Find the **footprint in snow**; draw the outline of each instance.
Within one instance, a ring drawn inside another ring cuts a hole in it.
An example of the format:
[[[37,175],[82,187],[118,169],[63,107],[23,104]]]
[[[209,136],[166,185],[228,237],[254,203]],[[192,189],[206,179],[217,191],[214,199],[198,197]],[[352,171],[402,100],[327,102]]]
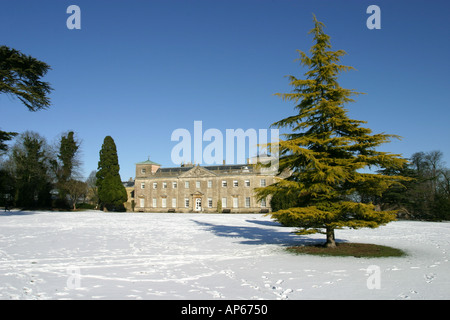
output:
[[[427,283],[432,283],[436,277],[436,274],[432,273],[428,274],[425,274],[424,277]]]
[[[418,294],[418,292],[414,290],[410,290],[409,293],[404,294],[400,294],[399,297],[403,299],[410,299],[413,297],[409,294]]]

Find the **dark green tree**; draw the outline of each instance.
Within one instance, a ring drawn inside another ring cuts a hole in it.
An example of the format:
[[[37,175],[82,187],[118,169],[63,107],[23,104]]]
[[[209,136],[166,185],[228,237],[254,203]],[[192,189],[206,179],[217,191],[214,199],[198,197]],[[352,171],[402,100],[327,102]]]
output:
[[[76,172],[79,166],[79,161],[77,155],[81,144],[75,139],[73,130],[67,133],[62,135],[59,144],[59,151],[56,158],[51,161],[52,168],[56,177],[56,185],[59,195],[59,206],[63,206],[67,199],[68,188],[73,189],[73,180],[77,172]]]
[[[0,46],[0,92],[17,98],[31,111],[35,111],[48,108],[50,105],[50,100],[48,96],[52,90],[49,83],[40,80],[51,69],[49,65],[30,56],[24,54],[17,50],[4,46]],[[6,146],[3,142],[9,140],[17,134],[12,132],[6,132],[0,131],[0,150],[6,150]]]
[[[8,207],[12,206],[14,202],[15,190],[15,186],[16,184],[14,176],[7,168],[1,167],[0,168],[0,206]]]
[[[70,131],[66,135],[62,135],[60,143],[60,147],[59,151],[58,158],[61,162],[62,166],[61,167],[61,181],[68,181],[72,176],[74,172],[74,168],[76,168],[78,164],[77,161],[76,156],[81,144],[74,139],[74,132]]]
[[[35,111],[48,108],[50,105],[50,100],[48,96],[52,89],[48,83],[40,80],[51,69],[49,65],[30,56],[24,54],[17,50],[4,46],[0,46],[0,94],[3,93],[16,97],[31,111]]]
[[[351,97],[358,93],[353,90],[342,88],[337,81],[340,73],[354,68],[339,64],[340,58],[346,54],[343,50],[331,51],[330,37],[324,33],[324,24],[318,21],[314,15],[314,27],[310,32],[314,37],[314,45],[310,48],[310,56],[299,50],[301,64],[309,69],[305,74],[305,80],[290,76],[290,83],[294,88],[293,93],[276,94],[284,99],[296,103],[295,108],[299,113],[274,123],[274,127],[291,129],[293,133],[286,133],[279,143],[279,174],[289,172],[290,176],[272,185],[256,189],[259,199],[274,195],[279,197],[279,192],[297,196],[294,207],[273,212],[272,217],[285,225],[299,228],[298,234],[309,234],[318,232],[326,234],[326,245],[333,248],[336,244],[334,231],[344,227],[357,229],[365,227],[374,228],[395,220],[395,211],[379,211],[373,203],[364,203],[351,199],[358,190],[368,194],[380,195],[387,187],[403,179],[398,176],[387,176],[375,173],[367,173],[361,170],[369,167],[380,168],[400,167],[407,161],[398,155],[376,151],[375,148],[396,136],[385,134],[372,134],[371,130],[362,126],[367,122],[350,119],[344,105],[354,101]]]
[[[100,207],[113,211],[124,211],[124,204],[127,200],[127,195],[126,190],[121,181],[119,170],[120,170],[115,142],[111,136],[106,136],[100,151],[100,159],[98,163],[98,168],[96,176],[97,178],[96,184],[98,188],[98,195]]]
[[[14,137],[18,135],[18,133],[12,132],[5,132],[0,130],[0,157],[2,154],[2,152],[6,152],[8,148],[6,144],[4,142],[12,140]]]
[[[49,161],[51,158],[45,139],[38,134],[33,132],[26,132],[21,134],[18,140],[12,149],[12,159],[14,168],[14,172],[16,184],[16,189],[15,199],[16,205],[29,208],[43,207],[47,207],[51,205],[51,198],[50,193],[52,185],[49,173]]]

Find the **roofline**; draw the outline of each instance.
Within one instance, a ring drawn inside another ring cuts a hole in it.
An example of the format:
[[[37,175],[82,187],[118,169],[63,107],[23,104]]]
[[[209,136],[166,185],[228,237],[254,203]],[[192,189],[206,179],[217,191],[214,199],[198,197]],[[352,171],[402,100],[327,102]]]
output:
[[[149,160],[146,160],[146,161],[135,163],[136,164],[151,164],[160,166],[162,165]]]

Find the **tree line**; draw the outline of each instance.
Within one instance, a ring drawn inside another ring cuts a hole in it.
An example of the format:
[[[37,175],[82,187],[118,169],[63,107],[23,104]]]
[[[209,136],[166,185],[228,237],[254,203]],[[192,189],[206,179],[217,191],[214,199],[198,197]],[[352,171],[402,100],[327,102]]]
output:
[[[87,197],[88,183],[80,180],[79,171],[80,164],[79,155],[80,142],[75,137],[73,131],[62,134],[57,144],[53,146],[49,145],[44,137],[35,132],[28,131],[19,135],[15,142],[2,161],[0,171],[1,179],[0,196],[4,206],[16,206],[26,208],[44,208],[55,207],[66,208],[71,207],[76,209],[76,204],[80,198]]]
[[[80,152],[81,143],[75,136],[73,131],[63,133],[54,145],[49,145],[44,137],[35,132],[28,131],[19,135],[8,152],[4,153],[0,165],[0,205],[6,208],[15,206],[16,207],[33,209],[42,208],[75,209],[80,208],[97,208],[118,211],[124,211],[123,203],[127,200],[126,191],[120,179],[117,152],[114,141],[110,136],[106,136],[100,152],[100,159],[97,170],[92,171],[87,179],[82,178],[80,172],[81,167]]]
[[[97,170],[92,172],[84,182],[81,178],[80,173],[81,160],[79,155],[81,142],[77,139],[73,131],[63,133],[57,143],[51,146],[39,133],[28,131],[21,134],[14,132],[7,132],[0,130],[0,206],[7,208],[13,206],[25,208],[76,208],[79,201],[86,202],[95,207],[111,210],[124,210],[123,204],[127,199],[126,191],[120,179],[118,157],[114,140],[109,136],[105,137],[100,153],[100,158]],[[4,46],[0,46],[0,94],[5,94],[18,99],[27,107],[29,111],[35,112],[50,107],[51,103],[49,95],[53,89],[48,82],[41,81],[50,69],[49,65],[17,50]],[[7,142],[16,138],[15,142],[10,149]]]
[[[383,173],[390,175],[400,175],[411,178],[408,182],[404,182],[402,186],[394,186],[385,191],[379,199],[363,199],[366,201],[375,201],[383,208],[392,208],[398,210],[398,217],[409,219],[434,220],[450,220],[450,168],[446,167],[443,158],[443,153],[439,150],[427,152],[417,152],[413,154],[409,160],[409,163],[396,170],[388,170]]]

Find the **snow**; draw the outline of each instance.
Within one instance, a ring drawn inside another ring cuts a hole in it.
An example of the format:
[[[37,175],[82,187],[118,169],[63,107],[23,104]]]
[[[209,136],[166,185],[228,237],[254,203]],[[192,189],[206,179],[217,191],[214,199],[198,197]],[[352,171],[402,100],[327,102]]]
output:
[[[402,249],[408,253],[407,257],[387,258],[324,257],[290,254],[284,250],[286,246],[313,243],[323,241],[323,235],[299,236],[292,234],[293,229],[282,227],[268,217],[260,214],[188,214],[166,213],[107,213],[96,211],[74,212],[15,211],[0,213],[0,299],[203,299],[265,299],[450,299],[450,223],[398,221],[377,229],[343,230],[335,231],[338,241],[362,242],[386,245]]]

